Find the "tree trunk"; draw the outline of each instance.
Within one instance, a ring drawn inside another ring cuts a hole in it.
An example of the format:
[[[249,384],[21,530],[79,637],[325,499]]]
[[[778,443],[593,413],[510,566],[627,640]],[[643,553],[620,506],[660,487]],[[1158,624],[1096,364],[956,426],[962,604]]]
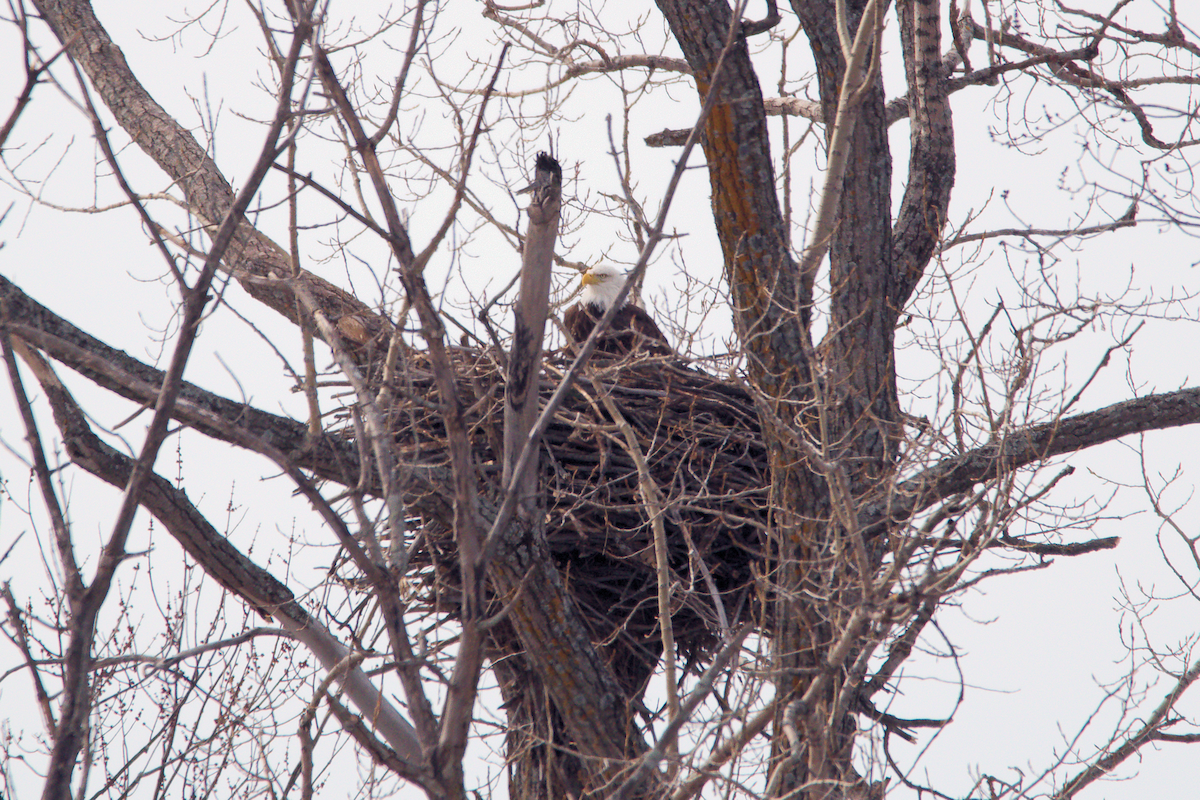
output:
[[[783,795],[807,785],[804,796],[826,798],[865,790],[851,763],[855,728],[853,699],[846,696],[862,677],[843,672],[857,650],[835,649],[862,621],[860,610],[884,549],[882,539],[859,545],[862,558],[850,558],[858,532],[854,509],[885,485],[896,461],[899,436],[893,345],[895,324],[937,241],[953,181],[953,147],[938,58],[937,2],[906,5],[901,16],[910,83],[914,86],[912,109],[915,170],[902,209],[903,248],[894,242],[890,211],[891,169],[884,90],[877,77],[859,104],[829,254],[829,331],[821,348],[824,375],[815,381],[810,323],[813,315],[811,288],[799,279],[776,195],[761,93],[744,38],[737,38],[716,74],[726,32],[734,21],[726,4],[659,0],[704,96],[715,82],[719,96],[704,137],[717,223],[738,331],[746,351],[749,375],[763,397],[762,423],[772,453],[772,540],[776,549],[774,637],[778,678],[778,711],[771,792]],[[845,67],[832,1],[792,3],[810,41],[816,63],[827,136],[831,135]],[[798,436],[814,441],[821,463],[816,465],[796,443]],[[850,34],[856,29],[866,2],[850,2]],[[834,679],[817,681],[812,676],[834,669]]]

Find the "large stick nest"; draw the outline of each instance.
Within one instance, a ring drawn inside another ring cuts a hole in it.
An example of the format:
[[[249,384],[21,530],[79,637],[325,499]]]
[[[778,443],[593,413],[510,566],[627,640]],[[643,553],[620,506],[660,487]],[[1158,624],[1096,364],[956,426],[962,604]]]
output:
[[[767,458],[753,401],[741,384],[705,373],[675,358],[616,358],[598,354],[554,418],[544,437],[540,461],[547,542],[596,641],[605,645],[618,674],[643,677],[660,655],[654,547],[649,507],[639,487],[637,464],[624,437],[596,392],[607,393],[636,434],[638,448],[660,493],[673,582],[673,630],[680,653],[701,660],[718,639],[722,621],[731,625],[755,612],[754,571],[762,559],[768,487]],[[452,352],[484,498],[499,499],[503,420],[504,371],[495,350],[456,348]],[[402,464],[427,466],[448,465],[444,425],[438,409],[440,400],[427,359],[418,353],[404,366],[394,427],[397,453]],[[445,495],[409,505],[429,545],[411,562],[424,598],[441,610],[455,609],[457,572],[447,485]],[[547,354],[543,365],[542,406],[559,383],[573,355],[562,351]]]

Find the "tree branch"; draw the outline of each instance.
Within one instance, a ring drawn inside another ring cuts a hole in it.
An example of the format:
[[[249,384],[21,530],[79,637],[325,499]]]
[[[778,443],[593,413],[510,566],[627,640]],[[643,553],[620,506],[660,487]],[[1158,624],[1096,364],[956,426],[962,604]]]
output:
[[[119,47],[113,42],[86,0],[30,0],[85,74],[115,119],[131,138],[182,190],[191,211],[203,221],[210,235],[236,202],[232,188],[200,143],[153,99],[132,72]],[[246,223],[238,226],[225,257],[227,267],[236,275],[248,294],[298,325],[295,296],[272,283],[255,282],[246,278],[292,274],[290,258],[286,251]],[[327,315],[335,320],[356,312],[375,321],[377,314],[350,293],[302,269],[299,279],[305,281]],[[377,320],[379,329],[385,328],[383,320]]]
[[[940,501],[970,489],[976,484],[1038,462],[1112,441],[1128,435],[1200,423],[1200,388],[1190,388],[1168,393],[1151,395],[1114,404],[1098,410],[1011,432],[998,444],[986,445],[947,459],[902,482],[887,499],[865,504],[858,516],[865,532],[876,535],[889,525],[900,522]]]
[[[1178,678],[1177,682],[1145,721],[1142,726],[1117,747],[1092,763],[1065,784],[1063,788],[1053,796],[1052,800],[1069,800],[1087,786],[1106,775],[1130,757],[1134,755],[1148,742],[1170,735],[1160,733],[1160,729],[1167,723],[1167,717],[1185,691],[1200,678],[1200,661]]]
[[[138,502],[155,516],[196,562],[223,587],[246,601],[266,618],[274,618],[299,641],[305,643],[326,669],[333,670],[349,652],[320,622],[307,613],[287,587],[240,552],[207,521],[182,490],[176,489],[171,482],[151,471]],[[28,362],[38,378],[50,404],[68,452],[75,464],[115,487],[125,487],[137,462],[103,442],[92,430],[82,410],[51,369],[38,355],[30,353],[33,358]],[[349,696],[408,765],[408,778],[427,782],[429,777],[415,732],[359,669],[347,673],[343,683]]]

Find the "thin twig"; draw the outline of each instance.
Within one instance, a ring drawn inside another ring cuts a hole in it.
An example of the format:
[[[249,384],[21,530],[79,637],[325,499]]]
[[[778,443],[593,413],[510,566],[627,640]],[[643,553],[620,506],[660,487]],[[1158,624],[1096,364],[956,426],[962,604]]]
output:
[[[655,557],[659,622],[663,652],[662,658],[667,695],[667,710],[670,718],[678,718],[680,710],[676,672],[676,653],[670,600],[672,571],[669,564],[666,532],[663,520],[664,502],[660,491],[653,479],[635,432],[608,393],[603,391],[597,378],[593,376],[591,380],[593,388],[623,436],[626,450],[636,465],[639,490],[652,528]],[[667,744],[666,754],[673,772],[678,754],[677,741]]]

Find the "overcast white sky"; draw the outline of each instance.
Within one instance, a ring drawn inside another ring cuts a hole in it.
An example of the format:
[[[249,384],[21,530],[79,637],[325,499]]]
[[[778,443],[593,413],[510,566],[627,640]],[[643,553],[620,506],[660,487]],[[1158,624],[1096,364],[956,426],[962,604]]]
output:
[[[1128,484],[1093,531],[1070,531],[1065,540],[1121,535],[1119,549],[1060,561],[1048,569],[987,582],[938,616],[939,627],[956,649],[965,685],[963,703],[922,760],[916,776],[941,789],[965,795],[979,771],[1009,780],[1019,768],[1027,777],[1051,766],[1090,719],[1081,741],[1102,742],[1110,733],[1120,693],[1106,701],[1106,689],[1126,676],[1131,617],[1120,608],[1121,587],[1176,597],[1182,590],[1159,551],[1159,524],[1138,492],[1140,465],[1132,443],[1108,444],[1070,460],[1078,469],[1057,491],[1061,504],[1110,494],[1113,481]],[[0,207],[13,206],[1,229],[0,271],[52,310],[134,357],[156,362],[169,347],[156,341],[174,334],[172,300],[160,260],[129,208],[98,214],[65,213],[35,202],[17,190],[12,168],[46,204],[81,207],[117,199],[112,181],[93,182],[98,156],[83,117],[51,86],[42,86],[10,142],[0,193]],[[98,15],[155,98],[188,127],[217,120],[216,160],[236,187],[257,154],[263,130],[255,123],[271,110],[255,24],[238,4],[231,4],[217,40],[194,28],[170,38],[196,4],[95,3]],[[1080,204],[1069,191],[1081,173],[1138,163],[1136,152],[1106,152],[1080,158],[1078,135],[1069,121],[1026,153],[1003,146],[990,134],[1003,110],[987,104],[991,89],[979,88],[954,97],[959,171],[952,220],[986,208],[978,229],[1013,225],[1015,208],[1033,225],[1056,227],[1073,223]],[[171,476],[181,460],[189,494],[235,541],[297,590],[321,582],[323,561],[287,568],[288,536],[326,542],[320,526],[267,465],[186,434],[164,451],[158,469]],[[1060,250],[1052,270],[1066,288],[1087,296],[1129,289],[1136,295],[1197,290],[1195,240],[1151,226],[1109,236],[1077,252]],[[269,411],[303,416],[303,402],[263,339],[226,310],[207,322],[186,379],[222,394],[240,396]],[[1133,359],[1119,355],[1077,407],[1087,411],[1130,396],[1194,384],[1197,343],[1194,302],[1166,310],[1192,320],[1150,324],[1136,339]],[[606,78],[577,87],[570,114],[553,127],[572,193],[619,192],[604,132],[605,113],[619,114],[619,95]],[[688,236],[652,267],[647,303],[681,285],[680,262],[696,278],[713,280],[720,268],[702,170],[691,171],[672,210],[672,226]],[[0,499],[0,553],[23,532],[24,538],[0,571],[19,598],[36,598],[47,583],[29,518],[17,507],[29,500],[35,521],[43,517],[18,454],[0,449],[0,472],[10,495]],[[1093,786],[1082,797],[1112,800],[1194,796],[1200,783],[1200,756],[1182,744],[1146,748],[1111,781]],[[630,142],[640,191],[654,210],[675,153],[642,146],[645,134],[690,124],[695,95],[681,86],[639,110]],[[462,3],[440,19],[437,68],[444,80],[466,74],[465,57],[493,63],[500,49],[485,36],[478,4]],[[959,691],[957,671],[949,659],[916,658],[892,711],[899,716],[939,717],[950,713]],[[1166,505],[1189,502],[1200,467],[1200,431],[1185,429],[1147,436],[1144,445],[1155,477],[1183,470]],[[519,265],[513,250],[483,238],[463,251],[447,284],[449,301],[505,283]],[[320,261],[333,231],[321,228],[307,234],[308,267],[374,301],[373,275],[387,275],[382,249],[362,243],[357,252],[378,255],[379,262]],[[570,259],[632,261],[637,251],[617,238],[613,224],[588,217],[563,237]],[[67,483],[78,536],[102,538],[113,520],[114,494],[80,475]],[[972,308],[1015,303],[1004,253],[996,251],[970,275]],[[1179,643],[1200,632],[1194,599],[1157,603],[1150,626],[1157,645]],[[1045,379],[1050,388],[1076,383],[1091,370],[1115,332],[1096,329]],[[38,721],[28,710],[26,677],[18,673],[0,682],[0,717],[12,732],[37,730]],[[298,364],[297,334],[271,312],[262,312],[234,286],[230,301]],[[0,27],[0,111],[6,114],[22,83],[18,37],[12,26]],[[899,372],[915,391],[909,410],[921,415],[937,394],[925,355],[902,350]],[[439,107],[415,102],[402,113],[402,128],[431,142],[451,130]],[[496,151],[485,156],[508,167],[513,186],[525,177],[510,167],[532,162],[533,147],[516,153],[497,109]],[[67,376],[100,424],[114,426],[131,410]],[[164,191],[167,182],[130,146],[120,156],[139,192]],[[446,207],[444,193],[406,206],[418,246]],[[0,391],[0,440],[19,454],[24,445],[9,391]],[[334,179],[341,153],[309,144],[301,169]],[[165,571],[178,556],[172,545],[143,530],[130,549],[154,547],[148,562]],[[365,47],[367,70],[385,81],[398,64],[398,52]],[[1168,684],[1145,673],[1136,687],[1152,709]],[[902,122],[892,131],[897,179],[904,175],[907,129]],[[512,225],[518,217],[499,187],[487,196],[496,215]],[[266,231],[286,243],[282,210],[264,213]],[[931,737],[922,731],[918,745],[893,742],[896,758],[909,760]],[[915,301],[919,312],[945,316],[945,297]],[[388,5],[357,3],[362,29]],[[727,315],[719,311],[708,322],[715,340],[728,333]],[[137,448],[145,420],[138,419],[121,432]],[[0,675],[17,663],[15,649],[0,647]],[[306,207],[313,220],[328,216],[329,208],[314,200]],[[1048,92],[1022,101],[1035,109],[1056,99]],[[1194,535],[1194,505],[1177,518]],[[959,270],[964,253],[947,254],[946,271]],[[800,196],[819,172],[795,177]],[[514,72],[513,85],[529,85],[537,75]],[[1192,697],[1180,707],[1200,716],[1200,700]],[[1008,263],[1021,265],[1028,256],[1012,251]],[[774,76],[763,73],[764,89],[772,95]],[[892,95],[901,79],[885,71]],[[408,34],[398,30],[390,38],[399,47]],[[267,197],[282,196],[276,181]],[[945,650],[933,634],[928,646]],[[1064,356],[1054,350],[1045,366]]]

